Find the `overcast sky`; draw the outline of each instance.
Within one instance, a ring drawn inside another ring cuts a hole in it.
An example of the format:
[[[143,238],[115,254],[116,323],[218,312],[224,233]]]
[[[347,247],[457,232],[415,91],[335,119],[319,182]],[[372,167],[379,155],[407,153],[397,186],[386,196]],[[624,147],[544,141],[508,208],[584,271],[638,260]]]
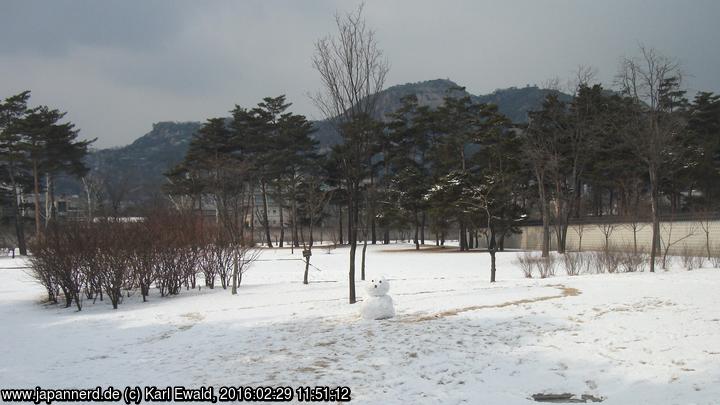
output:
[[[198,120],[225,115],[236,104],[252,106],[263,97],[286,94],[294,111],[318,119],[319,114],[306,95],[319,89],[318,76],[310,64],[315,40],[334,31],[333,13],[354,8],[358,1],[302,1],[260,0],[254,1],[108,0],[0,0],[0,99],[27,89],[32,90],[32,105],[45,104],[68,111],[68,118],[80,127],[83,138],[98,137],[96,147],[125,145],[150,130],[153,122]],[[579,64],[596,66],[601,81],[610,85],[621,55],[636,55],[639,42],[679,59],[687,76],[686,85],[691,92],[702,90],[720,92],[720,0],[667,1],[663,0],[629,1],[548,1],[408,0],[400,1],[368,0],[365,9],[367,21],[374,29],[391,64],[388,85],[448,77],[477,95],[499,88],[540,84],[553,77],[568,79]]]

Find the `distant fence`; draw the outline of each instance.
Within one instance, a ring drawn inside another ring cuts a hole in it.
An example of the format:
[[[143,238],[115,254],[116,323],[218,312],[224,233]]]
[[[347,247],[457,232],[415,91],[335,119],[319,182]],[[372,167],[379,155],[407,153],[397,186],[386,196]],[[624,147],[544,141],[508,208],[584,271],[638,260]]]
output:
[[[624,221],[617,216],[591,217],[583,221],[575,221],[568,226],[566,245],[567,251],[588,250],[603,250],[607,242],[611,250],[632,250],[636,244],[639,251],[649,252],[651,247],[652,223],[648,221],[636,222]],[[661,243],[660,247],[663,251],[669,244],[669,254],[680,254],[686,251],[696,255],[707,255],[706,243],[708,238],[712,255],[720,255],[720,215],[707,215],[699,219],[697,215],[679,215],[664,217],[660,224]],[[519,227],[522,233],[513,235],[505,240],[504,248],[527,250],[540,250],[542,246],[542,226],[537,222],[531,222]],[[338,228],[331,226],[315,228],[314,235],[316,242],[322,240],[329,242],[338,241]],[[411,241],[414,235],[414,229],[402,230],[392,229],[389,238],[394,241]],[[550,226],[550,249],[557,250],[557,241],[554,228]],[[426,227],[425,234],[425,244],[435,244],[435,235]],[[458,230],[450,229],[444,234],[447,240],[456,241],[458,237]],[[279,228],[272,228],[270,236],[276,245],[279,238]],[[256,241],[263,242],[265,237],[262,229],[255,228]],[[377,228],[377,243],[382,243],[382,228]],[[285,229],[285,240],[288,245],[291,238],[291,230]],[[484,247],[485,238],[479,237],[480,247]],[[343,241],[347,243],[347,229],[344,229]],[[304,229],[304,239],[308,241],[307,229]]]
[[[636,242],[638,250],[649,252],[651,247],[652,233],[652,222],[615,222],[608,220],[607,222],[587,223],[576,223],[569,226],[567,234],[566,247],[567,251],[588,250],[601,250],[605,248],[607,243],[612,250],[632,250]],[[711,252],[715,254],[720,254],[720,219],[706,219],[676,218],[672,221],[665,220],[660,223],[661,246],[663,250],[669,246],[669,254],[680,254],[687,251],[696,255],[707,255],[707,245],[708,239]],[[505,241],[505,247],[526,250],[539,250],[542,246],[542,226],[531,225],[521,227],[522,234],[514,235]],[[557,241],[554,227],[551,226],[551,249],[557,249]]]

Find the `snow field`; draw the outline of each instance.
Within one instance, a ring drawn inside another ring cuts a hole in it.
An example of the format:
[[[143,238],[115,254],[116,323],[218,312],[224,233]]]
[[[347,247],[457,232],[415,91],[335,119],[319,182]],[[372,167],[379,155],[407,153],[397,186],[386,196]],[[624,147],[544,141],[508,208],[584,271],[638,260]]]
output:
[[[303,262],[296,260],[277,260],[302,257],[298,249],[292,257],[289,249],[266,250],[245,276],[237,297],[225,289],[184,291],[177,297],[161,298],[156,293],[144,304],[137,293],[113,310],[108,302],[86,303],[82,312],[42,304],[43,290],[25,274],[23,259],[0,259],[0,387],[58,387],[204,385],[346,385],[352,388],[353,403],[450,403],[519,404],[534,403],[530,397],[534,393],[558,393],[591,394],[605,398],[604,404],[711,404],[720,402],[720,269],[642,273],[560,276],[544,279],[526,279],[514,263],[516,252],[498,253],[498,283],[489,284],[489,254],[481,252],[458,253],[451,249],[414,251],[412,245],[368,246],[367,279],[384,275],[389,279],[397,317],[381,321],[364,321],[359,318],[360,304],[347,304],[347,248],[314,251],[310,285],[302,285]],[[366,292],[358,280],[357,294],[361,300]]]

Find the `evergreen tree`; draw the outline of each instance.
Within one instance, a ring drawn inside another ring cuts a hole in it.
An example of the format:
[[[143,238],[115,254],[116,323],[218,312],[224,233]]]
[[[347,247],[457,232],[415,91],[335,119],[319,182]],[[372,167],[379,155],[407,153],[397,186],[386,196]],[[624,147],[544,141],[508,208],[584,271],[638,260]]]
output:
[[[699,203],[706,209],[715,209],[718,205],[717,201],[720,196],[720,96],[707,92],[700,92],[695,97],[687,112],[687,126],[685,147],[694,151],[695,160],[689,162],[688,179],[703,192]]]
[[[34,205],[36,234],[41,234],[40,192],[43,186],[41,176],[45,174],[48,193],[46,198],[48,206],[46,221],[52,220],[53,211],[49,208],[53,205],[52,182],[53,176],[59,173],[67,173],[72,175],[81,176],[89,170],[85,167],[84,159],[88,152],[88,146],[95,140],[77,141],[78,132],[72,123],[60,123],[66,113],[44,106],[40,106],[27,111],[22,118],[16,122],[13,130],[18,137],[17,148],[22,151],[28,163],[33,181]]]
[[[21,137],[18,131],[18,124],[27,112],[27,103],[30,96],[30,91],[26,91],[7,98],[0,104],[0,162],[2,169],[0,176],[0,181],[10,189],[7,197],[11,207],[16,237],[20,254],[26,255],[27,251],[24,228],[22,208],[20,204],[21,196],[29,191],[32,183],[27,162],[26,155],[21,147]]]
[[[275,182],[278,191],[277,198],[278,204],[289,202],[290,206],[292,237],[292,247],[298,247],[300,243],[298,235],[298,206],[300,195],[300,186],[308,181],[308,177],[319,176],[321,172],[321,164],[317,153],[318,143],[311,136],[315,130],[312,124],[304,116],[287,113],[282,115],[278,123],[280,130],[276,140],[278,172],[278,177]],[[280,242],[282,247],[283,236],[281,232]]]

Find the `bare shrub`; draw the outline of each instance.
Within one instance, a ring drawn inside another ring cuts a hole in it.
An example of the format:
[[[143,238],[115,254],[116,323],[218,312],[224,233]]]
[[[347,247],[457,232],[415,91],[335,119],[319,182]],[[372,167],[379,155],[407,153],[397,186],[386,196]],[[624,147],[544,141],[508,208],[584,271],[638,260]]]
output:
[[[655,266],[657,268],[661,268],[666,271],[667,271],[672,268],[673,265],[675,261],[675,257],[673,256],[669,256],[659,255],[656,257]]]
[[[628,249],[624,251],[619,253],[619,271],[624,272],[640,272],[645,271],[649,263],[649,259],[646,254],[642,251],[637,251]]]
[[[714,268],[720,268],[720,255],[716,254],[715,254],[710,257],[710,262]]]
[[[538,262],[538,257],[531,252],[526,251],[518,255],[515,262],[519,266],[523,273],[526,278],[532,278],[533,269],[536,265],[537,260]]]
[[[143,301],[145,302],[150,292],[150,288],[156,280],[158,267],[156,249],[156,240],[149,230],[146,222],[135,224],[129,231],[129,236],[131,237],[130,250],[128,257],[128,263],[130,267],[132,281],[140,290]]]
[[[695,261],[693,260],[692,253],[686,243],[682,248],[680,252],[680,258],[682,265],[686,270],[690,270],[694,269],[694,267]]]
[[[337,249],[337,245],[334,241],[333,243],[324,245],[323,247],[325,250],[326,254],[331,254],[333,250]]]
[[[154,212],[146,218],[147,226],[155,239],[155,261],[156,283],[162,296],[179,294],[183,285],[195,287],[197,269],[200,260],[199,239],[196,235],[201,232],[199,219],[194,215],[181,212]]]
[[[597,274],[608,273],[615,273],[620,270],[621,254],[608,249],[605,250],[593,252],[589,259],[592,261],[592,266]]]
[[[550,256],[538,258],[536,264],[540,277],[541,278],[546,278],[555,275],[556,261],[554,256],[550,255]]]
[[[602,264],[601,253],[602,252],[594,251],[589,254],[588,259],[589,264],[588,269],[588,273],[593,274],[600,274],[605,272],[605,268]]]
[[[227,289],[230,285],[233,271],[233,258],[231,254],[230,244],[221,240],[217,240],[214,245],[214,251],[219,280],[223,289]]]
[[[129,228],[133,225],[111,220],[102,220],[93,225],[92,234],[95,238],[97,246],[93,268],[100,273],[100,283],[103,290],[110,300],[113,309],[117,309],[123,298],[122,290],[132,288],[130,257],[132,253]]]
[[[83,257],[81,251],[84,246],[84,233],[82,227],[76,224],[61,227],[53,223],[45,229],[45,234],[35,239],[30,245],[33,255],[30,259],[31,269],[30,274],[42,285],[46,288],[49,301],[56,303],[61,291],[67,308],[74,302],[79,312],[82,308],[83,297],[82,292],[86,277],[83,271],[82,261]]]
[[[705,258],[701,256],[695,254],[696,252],[691,249],[686,243],[681,250],[680,255],[680,259],[683,267],[687,270],[692,270],[697,268],[701,268],[704,264]]]
[[[720,244],[715,244],[708,259],[711,265],[715,268],[720,268]]]
[[[582,274],[592,274],[594,273],[593,264],[594,262],[592,258],[592,253],[584,253],[583,256],[583,260],[582,265],[580,270]]]
[[[29,244],[33,255],[29,257],[30,263],[30,270],[28,274],[46,289],[48,302],[57,303],[60,289],[59,285],[57,281],[52,259],[54,256],[51,249],[44,244],[34,241]]]
[[[205,286],[211,289],[214,289],[216,281],[219,271],[219,267],[216,258],[217,252],[216,254],[217,245],[213,243],[203,244],[200,254],[199,263],[201,271],[203,274]]]
[[[116,218],[96,219],[92,222],[52,222],[41,236],[32,241],[29,274],[45,287],[50,302],[56,303],[62,298],[67,308],[74,303],[80,311],[84,299],[109,298],[113,308],[117,308],[125,296],[138,289],[145,302],[153,287],[158,288],[161,296],[179,294],[183,285],[188,289],[197,287],[197,273],[204,273],[206,285],[213,287],[218,277],[223,287],[239,285],[243,276],[259,253],[249,242],[237,239],[234,244],[218,224],[203,224],[202,218],[192,213],[174,212],[158,212],[149,214],[143,221],[126,221]]]
[[[585,255],[579,252],[566,252],[562,258],[563,263],[567,276],[575,276],[580,274],[583,269],[586,265],[587,260]]]

